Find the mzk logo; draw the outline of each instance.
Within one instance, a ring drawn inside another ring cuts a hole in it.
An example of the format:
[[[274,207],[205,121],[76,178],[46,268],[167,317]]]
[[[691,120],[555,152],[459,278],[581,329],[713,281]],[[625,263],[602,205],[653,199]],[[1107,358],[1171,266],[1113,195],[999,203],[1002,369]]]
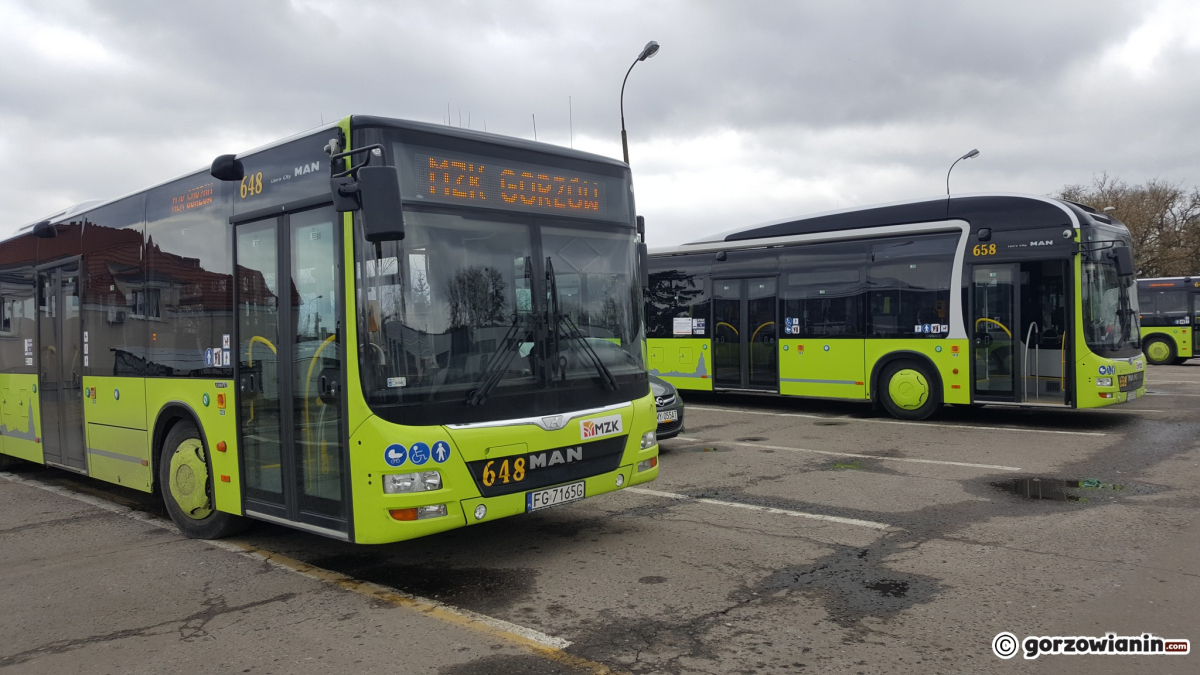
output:
[[[581,421],[581,438],[586,439],[615,434],[623,432],[622,419],[620,415],[615,415],[591,420]]]
[[[320,169],[320,162],[314,162],[295,167],[293,175],[295,177],[311,173],[316,172]]]

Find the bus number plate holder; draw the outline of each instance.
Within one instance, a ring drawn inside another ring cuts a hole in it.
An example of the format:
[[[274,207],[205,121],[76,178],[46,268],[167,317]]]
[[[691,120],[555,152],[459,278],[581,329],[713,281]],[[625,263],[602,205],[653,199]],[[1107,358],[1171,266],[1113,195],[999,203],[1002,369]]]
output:
[[[530,492],[526,493],[526,511],[531,512],[551,507],[578,501],[585,497],[585,481],[580,481],[575,483]]]

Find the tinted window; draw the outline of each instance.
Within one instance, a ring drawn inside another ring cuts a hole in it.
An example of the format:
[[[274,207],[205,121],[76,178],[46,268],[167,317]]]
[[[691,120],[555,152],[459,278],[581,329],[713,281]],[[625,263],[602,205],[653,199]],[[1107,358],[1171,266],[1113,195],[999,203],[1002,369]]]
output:
[[[651,259],[650,289],[646,302],[647,337],[663,338],[676,336],[675,319],[680,319],[678,337],[709,337],[711,328],[708,324],[709,319],[711,290],[708,278],[710,255],[696,256],[675,256]],[[684,319],[690,326],[691,333],[684,333]]]
[[[949,302],[953,261],[957,240],[956,236],[932,235],[879,240],[871,244],[871,260],[867,269],[869,330],[873,336],[894,338],[929,337],[943,337],[949,330]]]
[[[205,174],[198,174],[149,191],[147,197],[146,254],[147,270],[144,285],[131,291],[129,320],[143,323],[148,331],[146,357],[141,365],[149,375],[231,377],[233,367],[228,363],[207,363],[205,353],[212,349],[223,355],[224,337],[232,333],[232,234],[224,197],[227,190],[239,190],[238,184],[221,183]]]
[[[31,270],[8,270],[0,273],[0,373],[35,373],[34,346],[36,319],[34,275]]]
[[[144,193],[101,208],[85,215],[82,299],[84,329],[88,336],[87,352],[84,357],[85,371],[88,375],[105,376],[143,375],[146,356],[147,324],[139,310],[138,299],[146,294],[144,243],[145,197]]]
[[[866,300],[866,267],[868,248],[866,244],[841,243],[781,249],[780,262],[784,282],[781,287],[781,305],[784,337],[839,336],[862,336],[864,332],[864,311]]]
[[[1191,323],[1188,291],[1184,288],[1170,289],[1156,289],[1152,288],[1139,290],[1138,294],[1141,317],[1141,326],[1168,326],[1187,325]]]

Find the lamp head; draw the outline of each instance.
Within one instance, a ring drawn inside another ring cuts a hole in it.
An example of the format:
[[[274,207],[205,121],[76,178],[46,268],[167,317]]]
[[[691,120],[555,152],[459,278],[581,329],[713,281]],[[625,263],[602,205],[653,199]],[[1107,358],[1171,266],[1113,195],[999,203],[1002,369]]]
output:
[[[650,41],[645,46],[638,58],[638,61],[643,61],[655,55],[660,50],[660,45],[655,41]]]
[[[961,157],[962,160],[973,158],[979,155],[979,149],[973,149]]]

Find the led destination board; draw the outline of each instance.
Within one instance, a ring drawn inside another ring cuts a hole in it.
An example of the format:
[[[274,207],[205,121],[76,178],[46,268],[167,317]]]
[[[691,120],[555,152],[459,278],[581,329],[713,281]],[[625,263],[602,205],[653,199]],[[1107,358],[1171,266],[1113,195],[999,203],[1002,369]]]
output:
[[[605,219],[620,218],[620,214],[610,214],[610,184],[620,184],[616,180],[588,173],[534,165],[495,162],[487,157],[454,155],[439,151],[426,151],[412,148],[412,188],[404,190],[406,198],[450,204],[458,204],[508,210],[529,211]]]

